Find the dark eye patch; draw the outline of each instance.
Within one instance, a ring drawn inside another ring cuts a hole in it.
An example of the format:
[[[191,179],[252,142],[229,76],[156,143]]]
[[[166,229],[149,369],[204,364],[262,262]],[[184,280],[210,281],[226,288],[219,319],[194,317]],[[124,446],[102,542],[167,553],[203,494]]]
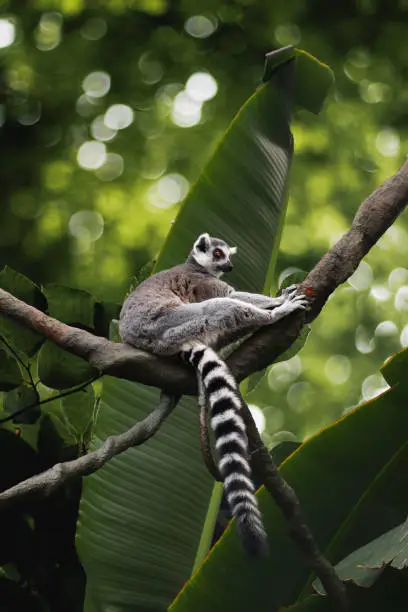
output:
[[[224,257],[224,254],[222,250],[217,248],[213,252],[213,254],[216,259],[220,259],[220,258]]]

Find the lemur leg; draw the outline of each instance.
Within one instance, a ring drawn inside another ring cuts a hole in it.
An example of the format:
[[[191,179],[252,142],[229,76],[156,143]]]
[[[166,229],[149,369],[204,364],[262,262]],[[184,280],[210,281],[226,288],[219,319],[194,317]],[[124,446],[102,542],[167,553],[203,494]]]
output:
[[[292,293],[285,297],[285,301],[272,310],[265,310],[244,302],[229,298],[215,298],[194,304],[187,304],[171,311],[164,315],[161,321],[162,332],[157,335],[160,345],[159,350],[168,354],[177,352],[184,343],[193,340],[200,340],[208,343],[208,338],[216,337],[225,330],[232,333],[236,331],[250,330],[272,324],[296,310],[304,310],[309,305],[305,296]]]

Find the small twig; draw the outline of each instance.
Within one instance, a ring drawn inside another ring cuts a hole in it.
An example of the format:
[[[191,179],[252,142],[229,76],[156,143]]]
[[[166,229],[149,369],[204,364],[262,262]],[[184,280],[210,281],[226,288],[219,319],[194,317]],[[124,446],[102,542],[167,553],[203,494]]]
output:
[[[71,478],[88,475],[99,469],[110,459],[133,446],[142,444],[155,434],[163,422],[170,414],[176,405],[179,398],[169,396],[162,394],[158,406],[144,419],[125,432],[108,437],[98,449],[74,460],[56,464],[48,470],[25,480],[0,493],[0,509],[8,507],[13,503],[26,497],[37,496],[45,497],[49,495]]]
[[[333,567],[320,550],[317,543],[302,514],[300,502],[294,490],[284,479],[261,439],[252,416],[247,406],[244,404],[242,414],[244,418],[248,435],[251,451],[252,469],[257,479],[262,482],[277,504],[289,525],[289,534],[297,547],[302,553],[308,565],[317,575],[338,612],[346,612],[348,607],[345,587],[337,575]]]
[[[32,375],[30,366],[23,361],[18,353],[6,339],[4,336],[0,336],[0,339],[7,348],[12,354],[24,370],[26,371],[30,381],[30,383],[35,393],[37,402],[41,400],[34,380]],[[0,423],[2,422],[0,419]],[[39,404],[34,404],[37,405]]]
[[[31,409],[59,399],[68,396],[84,389],[90,384],[91,384],[100,378],[100,376],[96,376],[89,380],[74,388],[72,388],[55,396],[50,397],[40,401],[40,399],[37,391],[37,395],[38,400],[34,403],[17,410],[6,417],[0,419],[0,425],[7,422],[13,420],[17,416]]]

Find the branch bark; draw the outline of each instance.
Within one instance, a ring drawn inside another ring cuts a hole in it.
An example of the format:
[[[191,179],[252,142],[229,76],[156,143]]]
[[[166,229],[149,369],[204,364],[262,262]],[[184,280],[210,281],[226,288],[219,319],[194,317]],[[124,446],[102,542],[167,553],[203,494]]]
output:
[[[37,496],[46,497],[52,493],[69,479],[88,475],[100,469],[108,460],[130,448],[144,443],[157,432],[162,423],[170,414],[178,402],[178,398],[172,397],[162,394],[158,406],[144,419],[125,432],[108,437],[98,449],[74,460],[56,464],[52,468],[25,480],[0,493],[0,509],[8,507],[10,502],[16,502],[24,498]]]

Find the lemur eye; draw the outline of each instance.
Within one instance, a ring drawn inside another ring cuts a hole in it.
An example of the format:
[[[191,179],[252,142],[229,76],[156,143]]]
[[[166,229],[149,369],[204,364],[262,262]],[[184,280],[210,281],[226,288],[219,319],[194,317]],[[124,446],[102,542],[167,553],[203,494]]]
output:
[[[220,258],[222,255],[222,251],[218,249],[214,250],[214,255],[216,258]]]

